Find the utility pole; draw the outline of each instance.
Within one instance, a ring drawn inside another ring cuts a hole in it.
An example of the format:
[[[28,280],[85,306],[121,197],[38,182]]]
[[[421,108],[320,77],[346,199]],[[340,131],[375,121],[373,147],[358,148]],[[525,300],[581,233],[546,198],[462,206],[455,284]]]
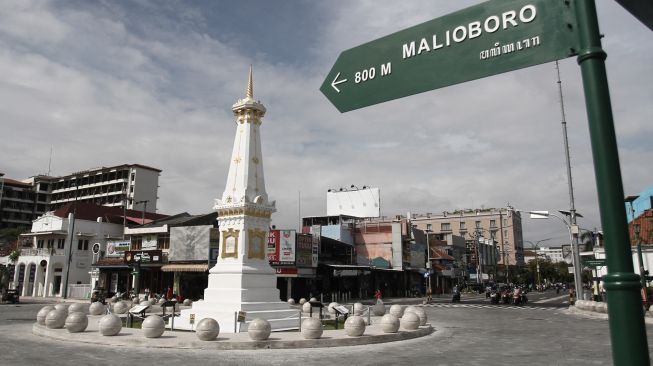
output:
[[[561,121],[563,136],[563,141],[566,164],[570,206],[569,215],[572,234],[572,254],[574,257],[574,261],[575,285],[577,296],[583,295],[581,271],[581,266],[578,243],[578,227],[576,221],[576,214],[574,196],[572,177],[570,159],[567,131],[567,127],[561,83],[560,73],[558,61],[556,60],[555,62],[557,74],[557,80],[561,113]]]
[[[70,238],[67,254],[67,262],[65,276],[63,280],[63,298],[67,300],[68,294],[67,295],[68,289],[69,275],[72,259],[73,243],[74,235],[74,231],[76,212],[76,205],[78,194],[78,181],[76,177],[75,181],[75,199],[73,203],[73,212],[68,216],[69,222],[69,229],[68,234]]]

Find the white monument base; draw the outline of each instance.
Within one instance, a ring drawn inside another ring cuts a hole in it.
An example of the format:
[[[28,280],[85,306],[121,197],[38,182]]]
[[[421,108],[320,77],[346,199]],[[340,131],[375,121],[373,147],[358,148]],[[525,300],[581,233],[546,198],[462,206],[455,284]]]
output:
[[[291,308],[288,303],[279,301],[279,291],[276,287],[276,274],[266,261],[255,260],[244,263],[237,261],[222,261],[210,270],[208,285],[204,292],[204,300],[193,302],[191,309],[183,309],[180,316],[174,319],[174,329],[192,330],[199,321],[204,318],[212,318],[218,322],[220,327],[220,333],[234,333],[234,329],[238,331],[246,331],[248,322],[257,318],[261,318],[270,322],[273,331],[298,329],[300,309]],[[246,312],[246,323],[241,323],[239,329],[236,325],[238,311]],[[190,323],[191,314],[194,314],[194,324]]]

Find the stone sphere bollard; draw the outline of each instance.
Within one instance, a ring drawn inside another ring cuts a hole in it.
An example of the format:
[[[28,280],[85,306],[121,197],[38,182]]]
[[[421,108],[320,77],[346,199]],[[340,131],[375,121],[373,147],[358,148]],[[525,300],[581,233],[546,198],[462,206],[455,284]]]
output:
[[[257,318],[253,320],[248,324],[248,332],[249,336],[252,340],[259,341],[267,340],[271,333],[271,326],[268,320]]]
[[[408,330],[414,330],[418,329],[420,322],[419,316],[416,314],[412,312],[404,312],[404,314],[401,319],[400,322],[401,328]]]
[[[305,302],[302,306],[302,312],[306,313],[310,313],[311,311],[311,304],[309,302]]]
[[[124,301],[120,301],[120,302],[115,303],[113,307],[113,312],[117,314],[125,314],[129,309],[129,305],[128,303]]]
[[[120,331],[122,327],[122,322],[120,318],[114,314],[107,314],[100,319],[99,324],[99,331],[101,335],[106,336],[112,336],[117,335]]]
[[[396,304],[390,306],[389,313],[397,318],[401,318],[403,316],[404,312],[404,307],[400,305]]]
[[[166,298],[163,297],[158,300],[158,304],[161,305],[167,301]]]
[[[63,310],[58,310],[56,309],[51,311],[46,315],[45,324],[47,328],[54,329],[58,329],[63,328],[68,313]]]
[[[353,315],[347,318],[344,325],[345,331],[348,336],[354,337],[358,337],[363,335],[366,327],[364,319],[362,317]]]
[[[82,312],[70,312],[68,316],[66,317],[65,322],[65,327],[69,333],[76,333],[85,331],[88,325],[88,319],[86,314]]]
[[[356,315],[361,316],[364,312],[364,306],[362,303],[358,302],[357,302],[353,304],[353,315]]]
[[[192,305],[192,301],[190,299],[186,299],[183,301],[183,305],[186,306],[190,306]]]
[[[291,298],[290,297],[287,301],[288,304],[291,305],[295,305],[295,300]]]
[[[312,302],[317,302],[318,301],[315,297],[311,297],[309,301]]]
[[[329,314],[334,315],[336,314],[335,306],[336,307],[340,305],[336,302],[330,302],[327,309]]]
[[[148,315],[143,321],[141,327],[143,331],[146,338],[158,338],[164,333],[165,329],[165,322],[160,316],[156,315]]]
[[[596,311],[600,313],[607,313],[607,303],[602,302],[597,305]]]
[[[138,296],[137,296],[133,298],[132,301],[133,304],[136,305],[140,304],[141,300]]]
[[[117,297],[115,296],[111,298],[110,302],[112,303],[116,303],[121,300]]]
[[[394,315],[391,313],[383,316],[380,322],[381,324],[382,329],[384,333],[397,333],[400,326],[400,322],[398,318]]]
[[[323,328],[322,324],[320,320],[316,318],[307,318],[302,321],[301,326],[301,333],[304,339],[318,339],[322,336],[323,332]]]
[[[89,310],[89,314],[92,315],[101,315],[105,313],[106,311],[106,306],[100,302],[94,302],[90,305]]]
[[[204,318],[199,321],[196,327],[195,331],[198,338],[203,341],[211,341],[217,338],[219,334],[220,330],[219,323],[215,320],[211,318]]]
[[[55,310],[55,306],[47,305],[49,306],[44,306],[37,314],[37,323],[41,325],[45,325],[45,321],[48,313],[53,310]]]
[[[301,305],[305,305],[303,304],[307,302],[308,301],[304,298],[300,298],[299,303]]]
[[[152,306],[153,304],[151,300],[144,300],[139,303],[141,305],[148,306]]]
[[[70,313],[77,312],[82,313],[86,315],[89,311],[89,305],[85,303],[72,303],[68,309],[69,314]]]
[[[54,306],[56,310],[61,310],[67,313],[69,305],[61,303],[59,304],[57,304]]]
[[[381,301],[379,301],[373,306],[372,311],[375,316],[382,316],[384,315],[386,311],[385,306]]]
[[[417,315],[420,321],[420,326],[426,325],[427,317],[425,310],[423,309],[424,308],[411,306],[404,312],[408,312],[413,313]]]

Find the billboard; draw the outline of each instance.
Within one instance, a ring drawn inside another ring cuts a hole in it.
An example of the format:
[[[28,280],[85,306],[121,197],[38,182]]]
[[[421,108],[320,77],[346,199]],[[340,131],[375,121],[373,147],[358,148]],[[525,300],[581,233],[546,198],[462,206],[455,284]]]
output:
[[[271,264],[278,265],[295,265],[295,256],[296,230],[270,230],[268,239],[267,256]]]
[[[130,240],[121,240],[119,241],[108,241],[107,246],[106,257],[124,257],[124,252],[130,250]]]
[[[200,226],[194,226],[174,227],[170,228],[170,235],[169,260],[174,261],[208,260],[209,251],[210,233],[211,225],[202,225]]]
[[[296,245],[296,263],[297,267],[312,267],[313,244],[313,240],[312,235],[308,234],[297,234]]]
[[[379,188],[366,188],[364,189],[356,189],[350,190],[342,189],[339,191],[332,190],[327,193],[327,216],[333,216],[344,215],[364,218],[365,217],[380,217],[380,192]]]

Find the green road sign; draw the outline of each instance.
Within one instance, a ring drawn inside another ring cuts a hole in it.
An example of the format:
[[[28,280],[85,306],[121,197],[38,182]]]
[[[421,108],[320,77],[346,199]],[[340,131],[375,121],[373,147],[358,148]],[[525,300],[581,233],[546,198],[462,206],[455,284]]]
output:
[[[492,0],[418,25],[342,52],[320,89],[341,113],[375,104],[447,86],[576,55],[575,15],[572,2],[563,0]]]
[[[601,267],[606,266],[606,259],[594,259],[590,260],[587,260],[583,261],[583,265],[587,267]]]

